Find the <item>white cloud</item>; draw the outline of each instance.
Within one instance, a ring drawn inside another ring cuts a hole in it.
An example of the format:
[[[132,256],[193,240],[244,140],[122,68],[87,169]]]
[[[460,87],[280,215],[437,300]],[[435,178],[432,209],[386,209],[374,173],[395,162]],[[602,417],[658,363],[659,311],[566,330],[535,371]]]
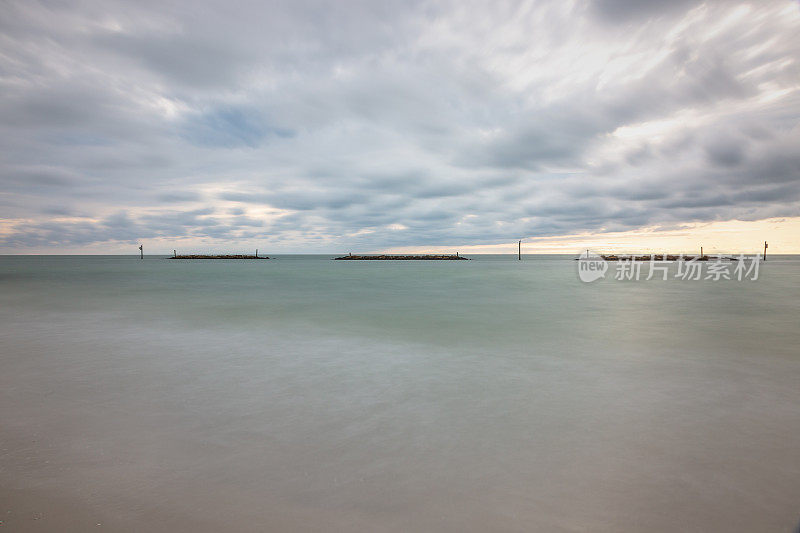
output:
[[[290,251],[440,244],[491,244],[515,239],[739,218],[744,220],[797,215],[800,198],[800,77],[797,4],[776,0],[757,3],[607,0],[592,2],[534,2],[292,2],[264,3],[100,2],[63,3],[10,2],[0,25],[0,201],[3,211],[0,251],[90,246],[96,242],[153,239],[212,244],[249,239]]]

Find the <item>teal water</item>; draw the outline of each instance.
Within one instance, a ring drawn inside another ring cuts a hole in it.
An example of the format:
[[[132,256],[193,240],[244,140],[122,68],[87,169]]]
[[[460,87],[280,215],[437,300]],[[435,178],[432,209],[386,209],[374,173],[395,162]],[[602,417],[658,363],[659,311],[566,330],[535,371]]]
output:
[[[0,256],[0,487],[62,496],[124,530],[290,531],[790,531],[800,516],[800,256],[775,256],[762,265],[758,281],[579,281],[572,256],[474,256],[474,261],[416,262],[337,262],[326,256],[280,256],[270,261],[170,261],[160,257],[88,256]]]

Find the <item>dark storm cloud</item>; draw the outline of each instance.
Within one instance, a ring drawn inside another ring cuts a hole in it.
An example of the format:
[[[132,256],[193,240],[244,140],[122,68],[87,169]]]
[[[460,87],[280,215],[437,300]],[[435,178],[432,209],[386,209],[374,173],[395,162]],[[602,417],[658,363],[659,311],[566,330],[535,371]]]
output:
[[[296,250],[450,244],[491,244],[523,237],[637,228],[645,225],[797,215],[800,176],[799,7],[786,2],[600,0],[575,4],[546,0],[529,5],[515,2],[235,2],[87,2],[7,2],[0,23],[0,199],[3,210],[0,245],[5,250],[155,239],[230,240],[255,238]]]

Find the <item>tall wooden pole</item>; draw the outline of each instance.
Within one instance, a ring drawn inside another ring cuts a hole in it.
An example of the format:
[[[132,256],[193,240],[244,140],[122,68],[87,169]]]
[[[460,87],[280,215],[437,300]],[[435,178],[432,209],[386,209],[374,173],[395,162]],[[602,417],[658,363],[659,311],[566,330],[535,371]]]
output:
[[[521,260],[521,240],[519,240],[518,243],[518,260]]]
[[[767,250],[768,246],[767,241],[765,241],[764,245],[764,249],[763,260],[766,261]]]

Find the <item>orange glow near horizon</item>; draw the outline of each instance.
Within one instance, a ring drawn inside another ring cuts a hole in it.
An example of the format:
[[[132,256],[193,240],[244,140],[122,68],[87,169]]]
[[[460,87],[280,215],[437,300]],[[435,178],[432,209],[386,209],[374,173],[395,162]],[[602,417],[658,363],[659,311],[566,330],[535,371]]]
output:
[[[800,217],[786,217],[751,221],[734,220],[705,223],[682,224],[678,227],[667,229],[657,226],[622,232],[590,233],[544,237],[523,238],[522,249],[524,254],[576,254],[587,248],[598,252],[629,253],[640,252],[699,253],[701,245],[705,253],[741,253],[750,254],[762,251],[765,239],[769,244],[768,254],[800,254]],[[412,253],[441,252],[447,249],[457,250],[462,253],[483,254],[517,253],[517,241],[508,244],[441,247],[413,247],[391,248],[382,251]]]

